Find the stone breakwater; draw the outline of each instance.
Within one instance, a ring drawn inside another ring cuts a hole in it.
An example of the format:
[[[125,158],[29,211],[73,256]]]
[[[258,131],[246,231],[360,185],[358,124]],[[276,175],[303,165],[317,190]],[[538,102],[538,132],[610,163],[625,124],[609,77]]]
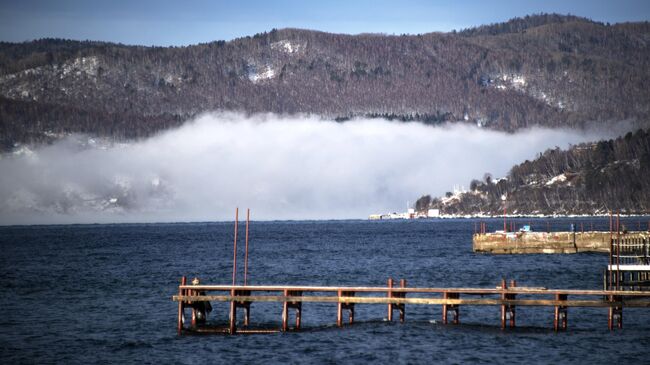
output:
[[[610,232],[595,232],[511,232],[479,233],[473,235],[473,251],[477,252],[497,254],[529,254],[546,253],[550,254],[561,253],[596,252],[608,253],[610,245]],[[625,238],[650,238],[650,232],[629,232],[625,234]]]

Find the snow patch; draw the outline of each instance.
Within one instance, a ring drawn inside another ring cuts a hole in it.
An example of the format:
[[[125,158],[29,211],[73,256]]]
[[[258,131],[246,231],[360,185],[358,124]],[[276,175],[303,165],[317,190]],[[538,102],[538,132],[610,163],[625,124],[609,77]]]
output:
[[[258,70],[256,66],[248,66],[248,78],[251,82],[256,83],[273,78],[275,76],[275,72],[270,65],[267,65],[262,68]]]
[[[302,45],[293,43],[288,40],[280,40],[282,41],[275,42],[270,45],[271,49],[280,51],[291,54],[296,53],[300,51],[304,48]]]
[[[517,90],[523,90],[527,85],[527,80],[523,75],[519,74],[502,74],[497,77],[495,81],[496,85],[495,88],[503,90],[511,88]]]
[[[36,156],[33,150],[32,150],[28,147],[24,145],[19,145],[14,147],[16,148],[11,153],[15,156],[19,156],[36,157]]]
[[[90,76],[96,77],[99,64],[98,58],[95,56],[90,57],[83,57],[77,58],[71,61],[66,62],[61,69],[61,73],[62,77],[67,75],[72,74],[79,76],[83,74]]]
[[[561,183],[566,181],[567,179],[566,175],[563,173],[552,178],[548,181],[547,181],[545,185],[549,186],[557,183]]]

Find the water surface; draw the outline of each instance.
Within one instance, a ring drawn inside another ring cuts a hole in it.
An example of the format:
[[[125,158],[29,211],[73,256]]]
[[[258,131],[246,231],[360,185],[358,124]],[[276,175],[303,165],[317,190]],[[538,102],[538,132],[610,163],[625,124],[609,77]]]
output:
[[[607,328],[607,308],[569,308],[569,331],[555,334],[552,330],[553,308],[518,308],[517,328],[500,331],[499,307],[461,307],[461,325],[441,325],[441,306],[407,306],[406,323],[387,323],[385,305],[357,305],[355,326],[336,329],[336,304],[303,304],[303,332],[265,335],[220,336],[176,336],[176,303],[171,301],[182,275],[202,277],[204,283],[225,284],[231,283],[233,223],[156,224],[0,227],[0,262],[3,314],[0,318],[0,346],[4,363],[199,363],[211,362],[276,363],[429,363],[436,362],[459,363],[529,362],[538,363],[646,363],[650,344],[650,309],[626,309],[624,313],[625,329],[611,332]],[[252,222],[249,271],[251,284],[383,286],[388,277],[407,279],[409,286],[448,287],[495,287],[502,278],[517,280],[519,285],[555,288],[600,289],[607,256],[602,254],[492,256],[471,252],[471,237],[476,220]],[[252,305],[252,326],[280,327],[281,309],[280,303],[257,303]],[[551,229],[565,230],[574,222],[585,227],[607,229],[607,220],[557,219],[548,224]],[[212,322],[226,324],[228,308],[226,303],[213,303]],[[538,229],[546,229],[546,220],[519,219],[517,224],[531,223]],[[625,223],[634,228],[648,220],[634,218]],[[490,220],[490,229],[502,228],[502,220]]]

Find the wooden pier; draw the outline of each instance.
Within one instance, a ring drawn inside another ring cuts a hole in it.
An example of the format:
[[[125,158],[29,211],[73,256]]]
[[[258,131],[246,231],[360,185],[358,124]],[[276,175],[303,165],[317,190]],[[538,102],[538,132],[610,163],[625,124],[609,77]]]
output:
[[[536,306],[553,308],[549,315],[549,321],[555,330],[566,330],[568,326],[568,307],[600,307],[608,309],[607,323],[609,330],[623,327],[623,308],[628,307],[650,308],[650,291],[596,290],[569,290],[526,287],[518,287],[514,280],[507,285],[505,279],[495,288],[429,288],[407,287],[404,279],[396,286],[391,278],[385,287],[354,287],[259,285],[187,285],[184,276],[173,300],[178,302],[178,314],[177,329],[179,334],[190,332],[211,332],[210,328],[195,323],[197,303],[209,301],[230,303],[229,327],[218,329],[212,328],[212,332],[235,334],[239,331],[237,324],[237,308],[244,308],[244,333],[276,332],[272,330],[258,330],[246,329],[250,322],[251,306],[257,302],[273,302],[283,304],[278,309],[282,321],[277,331],[289,331],[289,310],[295,310],[295,330],[301,330],[303,303],[336,303],[332,316],[340,328],[344,325],[343,311],[348,311],[348,325],[354,324],[354,316],[357,305],[387,305],[387,321],[392,321],[394,311],[398,310],[401,323],[405,321],[406,305],[442,305],[442,323],[460,324],[460,309],[472,306],[501,306],[501,315],[499,319],[501,328],[516,327],[516,307]],[[192,323],[188,326],[184,326],[185,309],[191,310]]]
[[[585,290],[549,289],[538,287],[519,287],[513,279],[508,285],[504,279],[494,288],[430,288],[407,287],[407,280],[401,279],[397,287],[393,279],[389,278],[385,287],[354,287],[263,285],[248,285],[248,257],[250,210],[246,215],[244,285],[237,285],[237,246],[239,211],[237,207],[235,214],[232,285],[201,285],[197,277],[188,286],[186,277],[182,277],[177,294],[171,298],[178,303],[177,331],[179,335],[185,333],[267,333],[290,330],[289,322],[290,310],[295,311],[295,325],[292,330],[300,330],[302,323],[303,303],[336,303],[336,321],[338,328],[344,325],[344,311],[348,312],[348,324],[353,325],[357,305],[387,305],[387,321],[392,321],[394,312],[398,310],[400,322],[405,322],[406,305],[442,305],[442,324],[460,324],[460,307],[481,306],[501,306],[500,325],[502,329],[516,326],[517,307],[528,307],[532,306],[553,308],[553,327],[555,331],[568,329],[568,307],[600,307],[608,309],[608,329],[623,328],[623,307],[637,307],[650,308],[650,287],[644,284],[650,277],[650,254],[646,241],[621,239],[618,217],[616,225],[617,237],[612,233],[613,219],[610,214],[610,231],[608,237],[609,265],[604,277],[604,290]],[[271,302],[281,304],[281,325],[276,329],[249,329],[252,305],[257,302]],[[219,328],[205,324],[210,301],[230,303],[228,328]],[[642,275],[626,281],[621,273],[627,261],[645,265]],[[237,309],[244,309],[243,330],[237,327]],[[191,310],[191,320],[188,327],[185,323],[185,309]],[[480,234],[485,234],[486,228],[482,223]]]

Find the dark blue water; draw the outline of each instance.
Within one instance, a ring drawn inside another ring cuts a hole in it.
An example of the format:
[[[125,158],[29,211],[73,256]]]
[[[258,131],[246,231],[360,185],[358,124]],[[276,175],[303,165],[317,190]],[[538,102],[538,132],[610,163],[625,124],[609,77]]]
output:
[[[228,362],[255,363],[502,363],[506,362],[529,363],[647,363],[650,346],[650,309],[624,309],[625,329],[611,332],[607,328],[607,308],[570,308],[568,332],[555,334],[552,329],[553,308],[518,308],[518,328],[500,331],[499,307],[461,307],[461,325],[440,325],[441,306],[407,306],[406,323],[387,323],[385,305],[358,305],[355,326],[336,329],[336,304],[305,303],[303,311],[303,332],[232,336],[176,336],[176,303],[171,301],[182,275],[202,277],[204,283],[225,284],[231,283],[233,223],[0,227],[0,258],[1,284],[0,348],[3,363],[215,363]],[[470,247],[475,220],[391,221],[254,222],[251,227],[250,284],[360,285],[384,286],[388,277],[408,279],[408,286],[447,287],[495,287],[502,278],[516,279],[519,285],[564,288],[600,289],[607,256],[599,254],[498,256],[474,254]],[[255,303],[252,308],[252,326],[277,328],[280,324],[281,303]],[[228,304],[213,303],[212,321],[226,323]],[[565,229],[575,221],[591,228],[592,220],[554,220],[552,229]],[[546,220],[518,220],[541,227],[546,227]],[[596,222],[596,228],[608,228],[606,219]],[[502,225],[499,220],[491,220],[491,230]],[[628,227],[637,228],[637,219],[630,219]]]

